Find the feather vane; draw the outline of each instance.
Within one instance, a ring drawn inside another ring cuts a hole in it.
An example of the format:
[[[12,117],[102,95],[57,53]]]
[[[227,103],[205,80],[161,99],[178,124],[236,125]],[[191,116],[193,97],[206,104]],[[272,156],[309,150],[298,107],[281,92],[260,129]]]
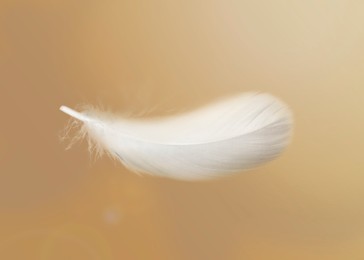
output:
[[[97,113],[87,110],[80,113],[64,106],[59,109],[84,124],[81,129],[82,135],[87,135],[97,148],[104,150],[113,157],[117,159],[128,168],[136,172],[146,173],[169,178],[188,180],[207,179],[225,176],[241,172],[263,164],[277,157],[289,143],[292,129],[292,115],[289,108],[278,99],[268,94],[260,93],[250,93],[237,95],[184,114],[163,118],[142,120],[117,117],[106,113]]]

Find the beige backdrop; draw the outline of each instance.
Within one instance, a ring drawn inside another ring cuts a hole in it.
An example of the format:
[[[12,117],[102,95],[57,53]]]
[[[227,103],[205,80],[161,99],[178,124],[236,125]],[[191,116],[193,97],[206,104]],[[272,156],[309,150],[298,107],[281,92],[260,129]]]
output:
[[[364,2],[351,0],[266,1],[154,0],[106,0],[102,1],[46,0],[1,0],[0,8],[0,259],[52,260],[76,259],[103,259],[108,260],[131,259],[253,259],[364,259],[364,111]],[[63,104],[73,107],[79,103],[102,104],[117,112],[140,112],[152,110],[151,115],[170,114],[195,107],[225,95],[251,90],[266,91],[279,96],[290,105],[295,115],[295,129],[293,143],[279,159],[258,169],[219,181],[192,183],[137,176],[105,157],[94,162],[89,158],[85,143],[78,144],[71,150],[65,151],[65,145],[59,142],[58,134],[69,118],[57,110]]]

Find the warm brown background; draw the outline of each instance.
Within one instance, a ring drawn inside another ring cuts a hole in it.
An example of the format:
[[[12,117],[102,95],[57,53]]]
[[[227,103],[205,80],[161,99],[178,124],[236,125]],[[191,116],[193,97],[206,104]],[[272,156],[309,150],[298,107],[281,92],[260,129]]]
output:
[[[259,1],[106,0],[102,1],[46,0],[1,0],[0,8],[0,259],[48,260],[117,259],[321,259],[364,259],[364,14],[364,2],[351,0]],[[218,181],[193,183],[137,176],[107,158],[91,162],[84,143],[64,152],[65,144],[59,143],[58,134],[69,118],[57,110],[61,103],[73,107],[79,103],[102,104],[116,111],[142,112],[157,106],[151,114],[160,115],[195,107],[224,95],[251,90],[267,91],[280,97],[292,107],[296,119],[293,144],[279,159],[263,167],[235,177]]]

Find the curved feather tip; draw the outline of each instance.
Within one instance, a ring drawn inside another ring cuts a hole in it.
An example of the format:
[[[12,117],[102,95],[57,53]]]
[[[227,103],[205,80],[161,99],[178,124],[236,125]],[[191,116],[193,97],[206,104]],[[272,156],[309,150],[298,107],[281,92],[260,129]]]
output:
[[[82,121],[81,135],[88,137],[98,150],[102,150],[116,158],[128,168],[134,171],[172,178],[188,180],[205,179],[230,175],[258,166],[277,157],[289,143],[292,126],[292,115],[288,107],[276,98],[268,94],[249,93],[235,96],[188,113],[166,118],[150,120],[142,120],[110,117],[106,114],[96,115],[95,111],[88,111],[78,112],[62,105],[60,110],[78,120]]]

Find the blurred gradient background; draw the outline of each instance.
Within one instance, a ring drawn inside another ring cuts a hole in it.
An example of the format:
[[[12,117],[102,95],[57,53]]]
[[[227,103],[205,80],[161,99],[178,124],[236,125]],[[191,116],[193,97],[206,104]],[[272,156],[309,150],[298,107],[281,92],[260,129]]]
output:
[[[75,259],[103,259],[108,260],[131,259],[331,259],[364,259],[364,36],[364,2],[351,0],[263,1],[247,1],[227,0],[222,1],[112,0],[97,1],[45,0],[0,0],[0,259],[54,260]],[[80,103],[101,104],[118,113],[151,111],[150,115],[163,115],[191,109],[221,97],[244,91],[266,91],[279,97],[291,107],[295,115],[295,129],[293,143],[279,159],[262,167],[234,177],[214,181],[190,183],[136,175],[107,158],[94,161],[89,157],[85,143],[78,144],[68,151],[58,137],[69,118],[58,110],[60,105],[75,106]]]

